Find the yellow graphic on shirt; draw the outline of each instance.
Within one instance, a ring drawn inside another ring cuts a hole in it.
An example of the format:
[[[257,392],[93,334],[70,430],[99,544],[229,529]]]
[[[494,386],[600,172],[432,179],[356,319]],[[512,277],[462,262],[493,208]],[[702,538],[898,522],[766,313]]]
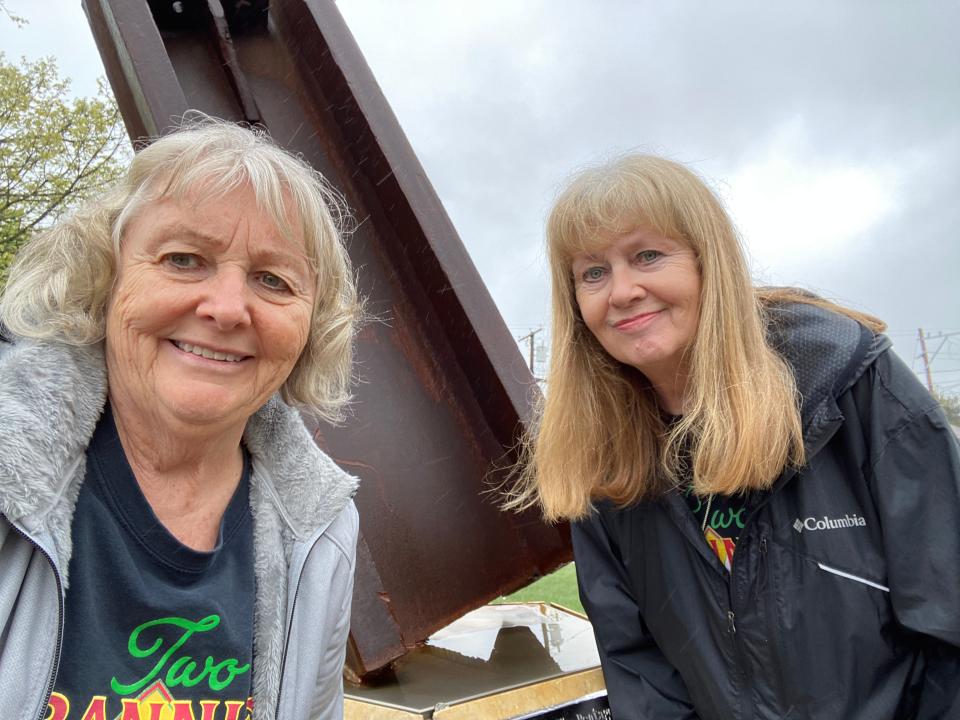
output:
[[[736,545],[732,538],[725,538],[720,535],[712,528],[708,527],[704,533],[707,542],[727,570],[731,571],[732,561]]]
[[[228,700],[213,698],[194,702],[188,699],[178,701],[174,695],[178,687],[189,688],[203,683],[211,692],[222,692],[238,677],[250,673],[250,663],[242,663],[234,658],[216,659],[209,656],[201,660],[190,653],[190,640],[197,635],[215,630],[221,624],[219,615],[210,615],[197,621],[174,616],[148,621],[135,628],[129,636],[127,648],[131,658],[145,662],[143,676],[123,679],[114,676],[109,686],[117,698],[109,701],[106,695],[95,695],[90,699],[81,715],[71,714],[71,698],[55,691],[49,699],[47,720],[251,720],[253,707],[253,698]],[[76,710],[82,706],[73,698]]]
[[[122,698],[120,711],[111,717],[107,708],[107,697],[101,695],[92,697],[81,716],[70,715],[70,699],[59,693],[53,693],[48,704],[49,715],[44,720],[134,720],[252,720],[253,701],[250,697],[246,701],[234,700],[200,700],[196,709],[190,700],[177,700],[161,681],[157,681],[135,698]]]

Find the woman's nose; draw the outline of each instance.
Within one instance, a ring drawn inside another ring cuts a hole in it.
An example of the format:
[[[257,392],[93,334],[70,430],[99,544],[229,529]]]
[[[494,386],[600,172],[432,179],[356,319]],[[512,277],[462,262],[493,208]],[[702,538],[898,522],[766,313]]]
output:
[[[645,297],[646,292],[638,273],[632,268],[615,266],[611,270],[609,303],[614,306],[628,306]]]
[[[229,268],[220,268],[205,284],[203,295],[197,307],[197,313],[200,317],[209,319],[215,322],[220,330],[228,330],[250,324],[250,314],[246,273],[239,269]]]

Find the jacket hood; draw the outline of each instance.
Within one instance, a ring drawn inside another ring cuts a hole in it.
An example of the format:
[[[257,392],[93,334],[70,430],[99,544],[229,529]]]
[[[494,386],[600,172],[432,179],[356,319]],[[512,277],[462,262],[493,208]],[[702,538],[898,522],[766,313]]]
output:
[[[102,344],[83,346],[18,338],[14,344],[0,343],[0,511],[12,521],[44,514],[56,506],[85,456],[85,452],[106,402],[108,385]],[[268,487],[263,488],[296,538],[308,536],[334,519],[355,493],[358,481],[335,464],[316,446],[297,412],[275,395],[249,419],[244,435],[245,443]]]
[[[842,418],[835,400],[859,379],[877,356],[889,348],[891,344],[887,337],[873,332],[851,318],[816,306],[802,303],[788,303],[770,307],[768,311],[768,338],[772,347],[792,366],[800,399],[800,407],[805,441],[808,451],[818,440],[818,430],[832,421]]]

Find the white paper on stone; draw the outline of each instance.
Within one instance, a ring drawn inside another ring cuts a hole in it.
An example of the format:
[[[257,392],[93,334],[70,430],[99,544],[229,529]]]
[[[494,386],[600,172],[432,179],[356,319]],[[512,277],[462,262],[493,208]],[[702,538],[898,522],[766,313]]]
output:
[[[492,654],[499,633],[502,628],[523,627],[535,628],[556,623],[551,618],[533,607],[525,605],[487,605],[471,612],[438,631],[427,639],[427,644],[463,655],[487,661]],[[543,643],[540,633],[534,632],[535,637]]]

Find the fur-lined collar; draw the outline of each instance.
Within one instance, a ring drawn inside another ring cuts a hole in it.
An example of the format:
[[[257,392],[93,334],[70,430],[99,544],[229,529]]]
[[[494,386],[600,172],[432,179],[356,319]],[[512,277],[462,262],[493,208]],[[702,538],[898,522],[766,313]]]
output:
[[[0,511],[11,521],[23,521],[36,526],[67,492],[107,400],[107,379],[102,345],[77,347],[61,343],[18,339],[13,345],[0,344]],[[298,414],[275,396],[251,418],[244,434],[245,443],[268,486],[263,489],[297,540],[308,536],[334,519],[356,492],[357,480],[340,469],[316,446]]]
[[[102,346],[73,347],[58,343],[19,340],[13,345],[3,345],[0,357],[0,511],[11,521],[34,520],[33,525],[57,506],[84,455],[106,401],[106,373]]]
[[[63,589],[67,587],[69,562],[72,550],[71,522],[85,470],[85,452],[106,402],[107,380],[102,346],[79,347],[20,339],[12,345],[0,341],[0,512],[30,534],[36,544],[43,546],[59,569]],[[289,586],[288,574],[296,548],[306,546],[305,540],[317,537],[345,509],[356,490],[357,480],[340,469],[316,446],[298,414],[275,396],[249,420],[243,437],[253,461],[250,495],[254,527],[254,570],[256,578],[253,691],[257,717],[273,717],[279,697],[286,633]]]

